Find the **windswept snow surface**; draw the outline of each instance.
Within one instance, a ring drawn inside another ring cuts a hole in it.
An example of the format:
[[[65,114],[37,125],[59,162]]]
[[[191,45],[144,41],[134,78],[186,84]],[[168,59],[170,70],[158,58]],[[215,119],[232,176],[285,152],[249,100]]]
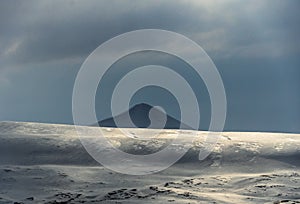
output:
[[[207,132],[196,131],[199,139],[193,142],[190,150],[176,164],[161,172],[144,176],[133,176],[117,173],[107,169],[95,161],[86,151],[80,142],[74,126],[65,125],[11,122],[0,122],[0,203],[300,203],[300,134],[241,132],[224,132],[210,155],[203,161],[198,161],[198,153],[203,146]],[[176,133],[180,132],[183,139],[188,140],[190,135],[195,132],[187,130],[164,130],[156,137],[148,141],[125,137],[120,129],[114,128],[102,128],[105,135],[115,147],[132,154],[148,154],[158,151],[170,142]],[[127,129],[134,135],[149,135],[161,130],[137,129]],[[99,127],[84,127],[89,138],[97,137]]]

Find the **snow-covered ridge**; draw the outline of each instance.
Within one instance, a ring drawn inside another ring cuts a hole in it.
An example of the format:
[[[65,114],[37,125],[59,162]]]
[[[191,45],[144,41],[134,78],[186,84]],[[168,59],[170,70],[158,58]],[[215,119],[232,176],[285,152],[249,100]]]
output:
[[[84,149],[77,134],[75,126],[69,125],[46,124],[34,123],[12,122],[0,122],[0,164],[16,164],[21,165],[44,164],[79,165],[98,165]],[[300,134],[264,133],[242,132],[223,132],[221,138],[215,146],[214,150],[208,158],[204,162],[214,163],[219,165],[232,162],[239,163],[255,162],[262,158],[266,159],[270,158],[293,165],[299,165],[300,151]],[[133,154],[149,154],[158,151],[171,142],[178,131],[183,140],[189,140],[189,135],[196,131],[182,130],[165,130],[143,129],[127,129],[134,135],[151,134],[161,131],[161,133],[154,139],[146,141],[125,137],[119,128],[103,128],[101,130],[114,146],[126,152]],[[187,154],[179,162],[200,162],[197,158],[199,151],[203,147],[207,132],[201,131],[197,131],[198,140],[191,142],[191,148]],[[99,133],[99,127],[83,127],[86,131],[88,137],[96,137]],[[180,148],[181,143],[172,145],[176,148]]]
[[[207,132],[180,130],[165,130],[155,139],[144,141],[125,137],[119,128],[105,128],[101,129],[114,146],[124,151],[135,154],[145,154],[157,151],[165,146],[179,131],[183,140],[190,140],[191,133],[196,133],[200,137],[192,143],[191,148],[181,160],[166,170],[158,173],[141,177],[119,174],[103,167],[92,159],[81,144],[74,126],[67,125],[9,122],[0,122],[0,203],[117,203],[214,203],[300,203],[299,185],[300,179],[300,134],[230,132],[224,132],[209,157],[202,161],[198,161],[198,154],[204,143]],[[138,129],[127,129],[136,135],[150,135],[160,130]],[[91,139],[97,137],[99,127],[82,127]],[[174,148],[180,148],[180,144],[175,144]]]

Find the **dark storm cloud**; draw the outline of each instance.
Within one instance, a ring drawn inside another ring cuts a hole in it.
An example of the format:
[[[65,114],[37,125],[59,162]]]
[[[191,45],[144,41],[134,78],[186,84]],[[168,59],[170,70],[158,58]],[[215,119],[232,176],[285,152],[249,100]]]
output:
[[[170,3],[157,2],[147,7],[146,2],[105,2],[97,1],[93,2],[67,1],[63,3],[57,2],[44,2],[34,1],[32,4],[28,3],[20,6],[16,5],[12,6],[13,2],[6,2],[9,6],[2,5],[3,10],[6,6],[7,10],[0,19],[6,23],[1,23],[3,29],[1,40],[5,48],[1,50],[8,55],[4,56],[11,59],[11,61],[28,62],[55,60],[73,57],[85,57],[101,43],[108,39],[121,33],[137,29],[148,28],[162,28],[174,30],[187,28],[196,23],[195,17],[190,10],[194,10],[190,4],[182,5],[184,4],[174,5]],[[11,42],[6,44],[4,42]]]
[[[258,50],[264,50],[264,55],[283,54],[279,51],[271,48],[291,49],[296,42],[294,37],[298,31],[299,20],[297,8],[297,2],[267,1],[252,1],[223,3],[213,4],[208,1],[184,1],[176,3],[169,1],[154,1],[150,4],[144,1],[63,1],[32,1],[26,2],[6,1],[1,3],[1,14],[0,18],[1,32],[0,40],[2,60],[12,63],[29,63],[70,58],[84,58],[101,43],[116,35],[133,30],[147,28],[158,28],[176,31],[193,38],[208,51],[212,50],[214,54],[225,54],[230,55],[237,54],[244,50],[244,55],[257,55]]]

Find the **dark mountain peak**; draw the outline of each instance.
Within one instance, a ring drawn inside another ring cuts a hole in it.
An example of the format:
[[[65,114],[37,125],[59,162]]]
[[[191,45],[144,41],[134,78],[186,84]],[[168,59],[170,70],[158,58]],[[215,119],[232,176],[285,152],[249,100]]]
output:
[[[159,108],[156,107],[145,103],[135,104],[132,108],[129,109],[129,114],[131,118],[139,118],[139,120],[141,120],[149,118],[150,110],[153,117],[154,116],[158,118],[164,117],[165,113],[164,111]]]
[[[154,107],[146,103],[140,103],[135,105],[130,109],[137,108],[150,108]]]
[[[154,107],[146,103],[139,103],[141,104],[137,104],[132,107],[131,107],[129,111],[148,111],[152,108]]]
[[[109,127],[132,128],[146,128],[150,126],[151,123],[151,128],[162,128],[160,123],[165,121],[165,127],[164,125],[163,129],[180,129],[180,121],[179,121],[168,115],[165,115],[164,111],[163,111],[158,108],[153,107],[153,106],[146,103],[141,103],[135,105],[129,109],[129,110],[114,117],[109,118],[98,122],[99,126],[104,127]],[[129,114],[130,118],[134,124],[134,126],[133,127],[128,118],[128,114]],[[188,126],[184,125],[183,129],[189,129]],[[151,109],[151,119],[150,121],[149,115]],[[115,120],[119,121],[118,122],[118,126],[116,125]],[[155,108],[153,112],[152,112],[151,108]]]

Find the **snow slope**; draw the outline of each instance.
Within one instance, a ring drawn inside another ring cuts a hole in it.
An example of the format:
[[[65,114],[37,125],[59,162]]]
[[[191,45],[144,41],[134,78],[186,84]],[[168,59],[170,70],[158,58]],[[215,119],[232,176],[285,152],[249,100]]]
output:
[[[81,144],[75,130],[74,126],[64,125],[11,122],[0,122],[0,203],[117,203],[238,203],[300,203],[300,134],[224,132],[209,157],[202,161],[198,161],[198,154],[203,145],[206,132],[197,132],[200,138],[195,141],[187,154],[173,166],[161,172],[145,176],[132,176],[116,173],[101,166],[87,153]],[[127,153],[141,154],[154,152],[165,146],[177,131],[181,131],[186,140],[192,132],[187,130],[164,130],[157,138],[147,141],[142,141],[122,136],[120,129],[112,128],[102,128],[114,145]],[[138,129],[129,129],[135,135],[146,135],[160,130]],[[97,127],[84,127],[89,137],[96,137]]]

